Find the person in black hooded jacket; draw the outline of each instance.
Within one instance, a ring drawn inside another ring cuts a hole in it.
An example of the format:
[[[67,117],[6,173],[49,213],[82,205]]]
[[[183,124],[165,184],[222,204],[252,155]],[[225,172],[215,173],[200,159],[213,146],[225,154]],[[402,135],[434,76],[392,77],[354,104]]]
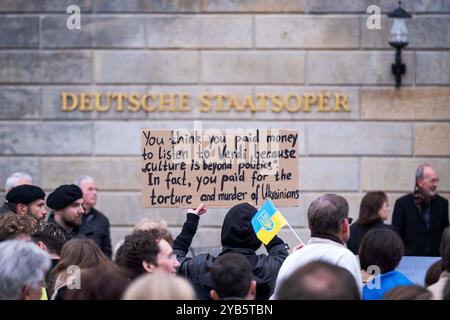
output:
[[[253,277],[257,284],[256,291],[256,300],[268,300],[274,290],[276,278],[279,270],[282,264],[288,255],[288,246],[283,240],[276,236],[266,245],[267,254],[262,254],[257,255],[255,251],[257,251],[261,245],[261,241],[257,238],[252,226],[251,220],[257,211],[255,207],[248,203],[241,203],[231,208],[226,215],[222,226],[221,237],[221,243],[223,248],[219,256],[228,253],[236,253],[241,254],[249,261],[252,268]],[[210,271],[217,257],[209,253],[199,255],[192,258],[186,257],[193,238],[196,233],[200,216],[207,211],[201,203],[195,210],[188,210],[186,222],[184,224],[181,232],[174,241],[173,249],[180,263],[178,274],[188,279],[195,288],[198,298],[204,300],[211,299],[210,295],[210,291],[213,287]]]

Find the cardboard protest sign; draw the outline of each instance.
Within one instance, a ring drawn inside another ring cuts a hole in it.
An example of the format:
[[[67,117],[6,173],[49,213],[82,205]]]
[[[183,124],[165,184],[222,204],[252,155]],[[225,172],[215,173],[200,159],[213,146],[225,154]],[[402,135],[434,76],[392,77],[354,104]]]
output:
[[[141,169],[142,203],[143,207],[194,207],[202,202],[209,207],[229,207],[242,202],[248,202],[256,206],[260,205],[269,197],[278,207],[299,206],[299,185],[298,164],[299,136],[297,130],[279,130],[275,129],[259,130],[234,130],[167,130],[163,131],[143,130],[141,136]]]

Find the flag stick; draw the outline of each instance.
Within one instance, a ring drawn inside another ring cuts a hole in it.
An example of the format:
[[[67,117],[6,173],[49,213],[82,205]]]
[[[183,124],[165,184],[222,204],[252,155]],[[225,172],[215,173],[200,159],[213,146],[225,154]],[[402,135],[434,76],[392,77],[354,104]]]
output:
[[[302,245],[304,245],[304,243],[299,236],[294,230],[288,222],[287,221],[287,225],[294,234],[298,240],[299,240]]]

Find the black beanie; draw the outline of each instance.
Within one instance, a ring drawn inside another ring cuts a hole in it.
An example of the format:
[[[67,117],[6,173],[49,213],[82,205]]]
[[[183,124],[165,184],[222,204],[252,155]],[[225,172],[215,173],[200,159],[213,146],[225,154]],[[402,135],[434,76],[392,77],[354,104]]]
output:
[[[64,208],[79,199],[83,197],[83,193],[81,189],[76,185],[72,184],[73,185],[62,185],[55,189],[48,197],[46,202],[48,207],[55,210],[59,210]]]
[[[19,203],[24,204],[28,204],[36,200],[45,198],[45,192],[39,187],[32,185],[20,185],[15,187],[8,192],[6,196],[7,203],[17,204]]]
[[[221,239],[222,246],[236,248],[248,248],[256,251],[261,246],[261,242],[256,235],[252,225],[251,220],[257,211],[255,207],[247,203],[242,203],[231,208],[225,216],[222,228]]]

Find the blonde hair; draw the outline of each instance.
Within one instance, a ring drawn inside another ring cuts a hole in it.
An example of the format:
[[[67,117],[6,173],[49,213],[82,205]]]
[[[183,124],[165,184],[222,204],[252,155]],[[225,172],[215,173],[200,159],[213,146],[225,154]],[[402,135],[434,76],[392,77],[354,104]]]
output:
[[[147,218],[143,218],[137,223],[136,223],[133,229],[133,233],[137,231],[152,231],[157,230],[154,232],[158,232],[157,237],[166,240],[172,247],[174,241],[173,237],[169,230],[167,229],[168,225],[166,220],[162,219],[158,220],[154,220]]]
[[[190,283],[185,279],[175,275],[172,275],[164,271],[156,270],[152,273],[148,273],[139,277],[130,284],[123,296],[123,300],[195,300],[196,298],[194,290]]]
[[[147,218],[143,218],[138,222],[136,223],[133,229],[133,231],[141,230],[146,231],[148,231],[154,229],[167,229],[168,225],[166,220],[162,219],[158,220],[158,221]]]

